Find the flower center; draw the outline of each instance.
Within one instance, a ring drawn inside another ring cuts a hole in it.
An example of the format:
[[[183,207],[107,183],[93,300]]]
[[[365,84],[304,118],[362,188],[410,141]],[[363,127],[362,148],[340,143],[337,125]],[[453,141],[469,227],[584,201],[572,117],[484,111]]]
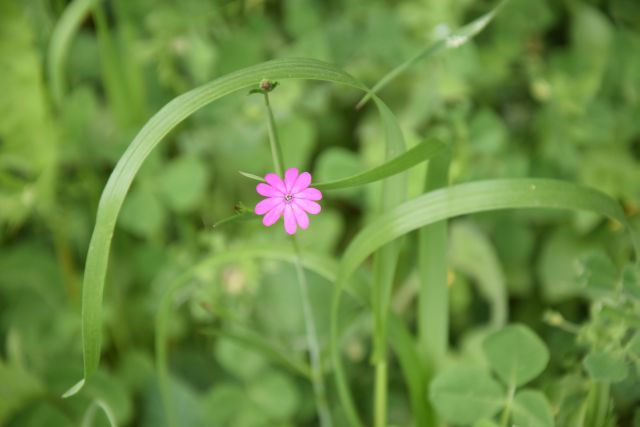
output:
[[[289,193],[287,193],[284,198],[285,200],[285,202],[290,203],[293,199],[293,195]]]

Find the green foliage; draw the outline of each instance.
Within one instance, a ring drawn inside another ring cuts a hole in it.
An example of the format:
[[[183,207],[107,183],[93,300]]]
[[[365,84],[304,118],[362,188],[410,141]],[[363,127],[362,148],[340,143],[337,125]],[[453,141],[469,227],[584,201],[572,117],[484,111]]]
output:
[[[307,302],[317,328],[320,368],[333,425],[420,426],[438,425],[614,427],[640,424],[640,277],[637,250],[640,221],[640,55],[640,8],[630,0],[555,0],[356,2],[173,1],[9,0],[0,2],[0,422],[1,426],[184,426],[279,427],[319,425],[303,302]],[[279,225],[266,229],[252,211],[258,200],[254,183],[238,174],[248,170],[259,179],[273,169],[263,95],[246,95],[265,79],[279,82],[269,97],[285,166],[308,170],[324,193],[322,211],[298,237],[309,298],[301,298],[296,253]]]
[[[453,368],[440,374],[432,383],[430,390],[430,397],[441,416],[450,423],[468,425],[487,417],[493,416],[502,407],[504,392],[504,388],[483,369],[470,366]]]
[[[521,325],[513,324],[506,327],[488,337],[483,344],[483,349],[491,367],[506,385],[518,387],[524,385],[540,374],[547,365],[549,358],[549,352],[543,341],[527,328]]]

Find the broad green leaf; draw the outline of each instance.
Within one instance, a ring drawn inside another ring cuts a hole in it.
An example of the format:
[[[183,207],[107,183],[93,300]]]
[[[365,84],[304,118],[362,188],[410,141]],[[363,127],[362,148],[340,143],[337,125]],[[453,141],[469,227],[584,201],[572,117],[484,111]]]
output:
[[[513,423],[519,427],[553,427],[555,425],[551,408],[546,396],[542,392],[535,390],[524,390],[517,393],[513,403],[512,411],[513,413]]]
[[[491,377],[489,373],[481,368],[473,366],[460,366],[448,370],[436,376],[430,387],[430,399],[443,419],[450,423],[457,424],[472,424],[484,418],[489,418],[496,414],[503,404],[505,399],[503,387]]]
[[[535,333],[525,326],[514,324],[506,327],[488,336],[483,343],[483,350],[492,368],[505,384],[513,387],[522,385],[532,380],[544,370],[549,360],[549,352],[545,344]]]
[[[147,188],[137,187],[131,193],[129,197],[124,204],[121,213],[121,227],[141,237],[151,237],[158,234],[164,228],[167,218],[167,211],[156,195]]]
[[[261,410],[271,418],[278,420],[283,420],[292,416],[299,404],[300,395],[295,385],[290,378],[282,374],[276,372],[270,371],[253,379],[247,390],[247,397],[253,401]]]
[[[295,371],[304,376],[310,379],[310,367],[304,362],[297,360],[287,353],[286,349],[280,348],[266,339],[262,336],[246,328],[233,326],[233,328],[227,328],[219,330],[215,330],[210,333],[216,336],[220,336],[234,342],[239,345],[246,347],[270,360],[290,369],[291,371]]]
[[[614,383],[624,380],[628,374],[628,367],[622,356],[614,353],[601,351],[595,351],[588,354],[584,360],[583,364],[590,377],[596,381],[609,382]]]
[[[279,81],[298,79],[323,80],[346,85],[362,90],[367,89],[352,77],[331,65],[311,59],[283,59],[264,63],[229,74],[188,92],[172,100],[149,120],[134,139],[113,170],[101,197],[94,230],[89,247],[84,276],[82,310],[84,369],[85,378],[89,378],[97,368],[100,356],[101,339],[102,298],[111,241],[118,215],[133,180],[145,159],[170,131],[195,111],[224,96],[239,90],[257,86],[262,79],[267,79]]]
[[[378,81],[369,93],[362,98],[357,105],[359,109],[384,87],[402,73],[422,59],[428,59],[441,52],[448,49],[454,49],[466,43],[483,30],[493,19],[498,12],[505,4],[507,0],[502,0],[494,9],[454,32],[428,46],[400,65],[395,68]]]
[[[640,300],[640,265],[634,264],[628,264],[623,271],[623,286],[624,292],[633,297]]]
[[[587,294],[593,298],[601,298],[615,295],[618,291],[617,286],[619,281],[617,268],[613,263],[601,250],[597,252],[592,252],[584,256],[581,260],[581,265],[582,271],[579,278],[583,285]]]
[[[170,207],[177,212],[185,212],[195,208],[205,193],[209,176],[207,167],[201,161],[194,157],[188,156],[183,156],[169,163],[164,169],[159,181],[161,195]]]

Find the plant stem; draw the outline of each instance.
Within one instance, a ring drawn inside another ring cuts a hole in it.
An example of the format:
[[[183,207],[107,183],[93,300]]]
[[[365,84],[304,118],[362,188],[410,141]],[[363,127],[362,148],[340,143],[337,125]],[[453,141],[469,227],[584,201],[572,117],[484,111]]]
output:
[[[375,390],[374,413],[374,417],[375,427],[386,427],[387,397],[387,382],[388,378],[387,371],[387,363],[386,358],[379,358],[375,364]]]
[[[268,119],[268,131],[271,153],[272,153],[273,161],[276,172],[279,176],[283,177],[284,173],[283,163],[284,164],[282,152],[279,142],[274,116],[271,107],[268,93],[265,91],[264,96]]]
[[[296,255],[296,268],[301,297],[306,333],[306,337],[311,365],[312,383],[321,427],[330,427],[332,423],[327,402],[322,366],[316,328],[310,301],[307,282],[302,262],[302,254],[296,236],[292,236],[292,240]]]
[[[331,427],[332,423],[327,401],[326,392],[324,381],[320,351],[316,328],[310,301],[307,282],[302,260],[302,253],[296,237],[294,234],[291,239],[296,255],[296,269],[302,304],[303,313],[305,325],[306,337],[312,373],[312,383],[318,416],[321,427]],[[264,96],[268,119],[268,130],[270,146],[272,154],[274,166],[278,175],[283,177],[284,173],[283,164],[283,157],[277,133],[274,116],[270,104],[268,93],[264,91]]]
[[[510,418],[512,403],[514,398],[516,387],[513,383],[509,387],[507,398],[504,409],[501,415],[500,427],[508,427],[508,423]]]

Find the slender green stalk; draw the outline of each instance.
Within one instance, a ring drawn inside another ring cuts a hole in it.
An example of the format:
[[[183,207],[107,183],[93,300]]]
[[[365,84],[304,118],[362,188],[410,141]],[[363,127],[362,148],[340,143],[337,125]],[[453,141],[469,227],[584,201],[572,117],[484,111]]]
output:
[[[278,136],[273,113],[271,107],[268,93],[265,91],[264,96],[268,119],[268,130],[270,147],[276,172],[279,176],[284,177],[284,171],[283,164],[284,166],[283,156]]]
[[[332,424],[326,396],[326,388],[324,382],[321,359],[316,327],[311,308],[307,281],[303,266],[302,253],[296,237],[292,236],[292,242],[296,255],[296,261],[295,263],[302,304],[302,308],[304,317],[307,343],[312,373],[311,377],[319,420],[321,427],[330,427]],[[284,164],[282,152],[277,133],[274,116],[271,107],[269,99],[268,91],[264,91],[265,106],[266,106],[268,118],[268,129],[269,139],[275,170],[282,178],[284,175]]]
[[[507,398],[500,420],[500,427],[508,427],[511,414],[512,405],[515,393],[516,387],[514,384],[510,384],[509,387]]]

